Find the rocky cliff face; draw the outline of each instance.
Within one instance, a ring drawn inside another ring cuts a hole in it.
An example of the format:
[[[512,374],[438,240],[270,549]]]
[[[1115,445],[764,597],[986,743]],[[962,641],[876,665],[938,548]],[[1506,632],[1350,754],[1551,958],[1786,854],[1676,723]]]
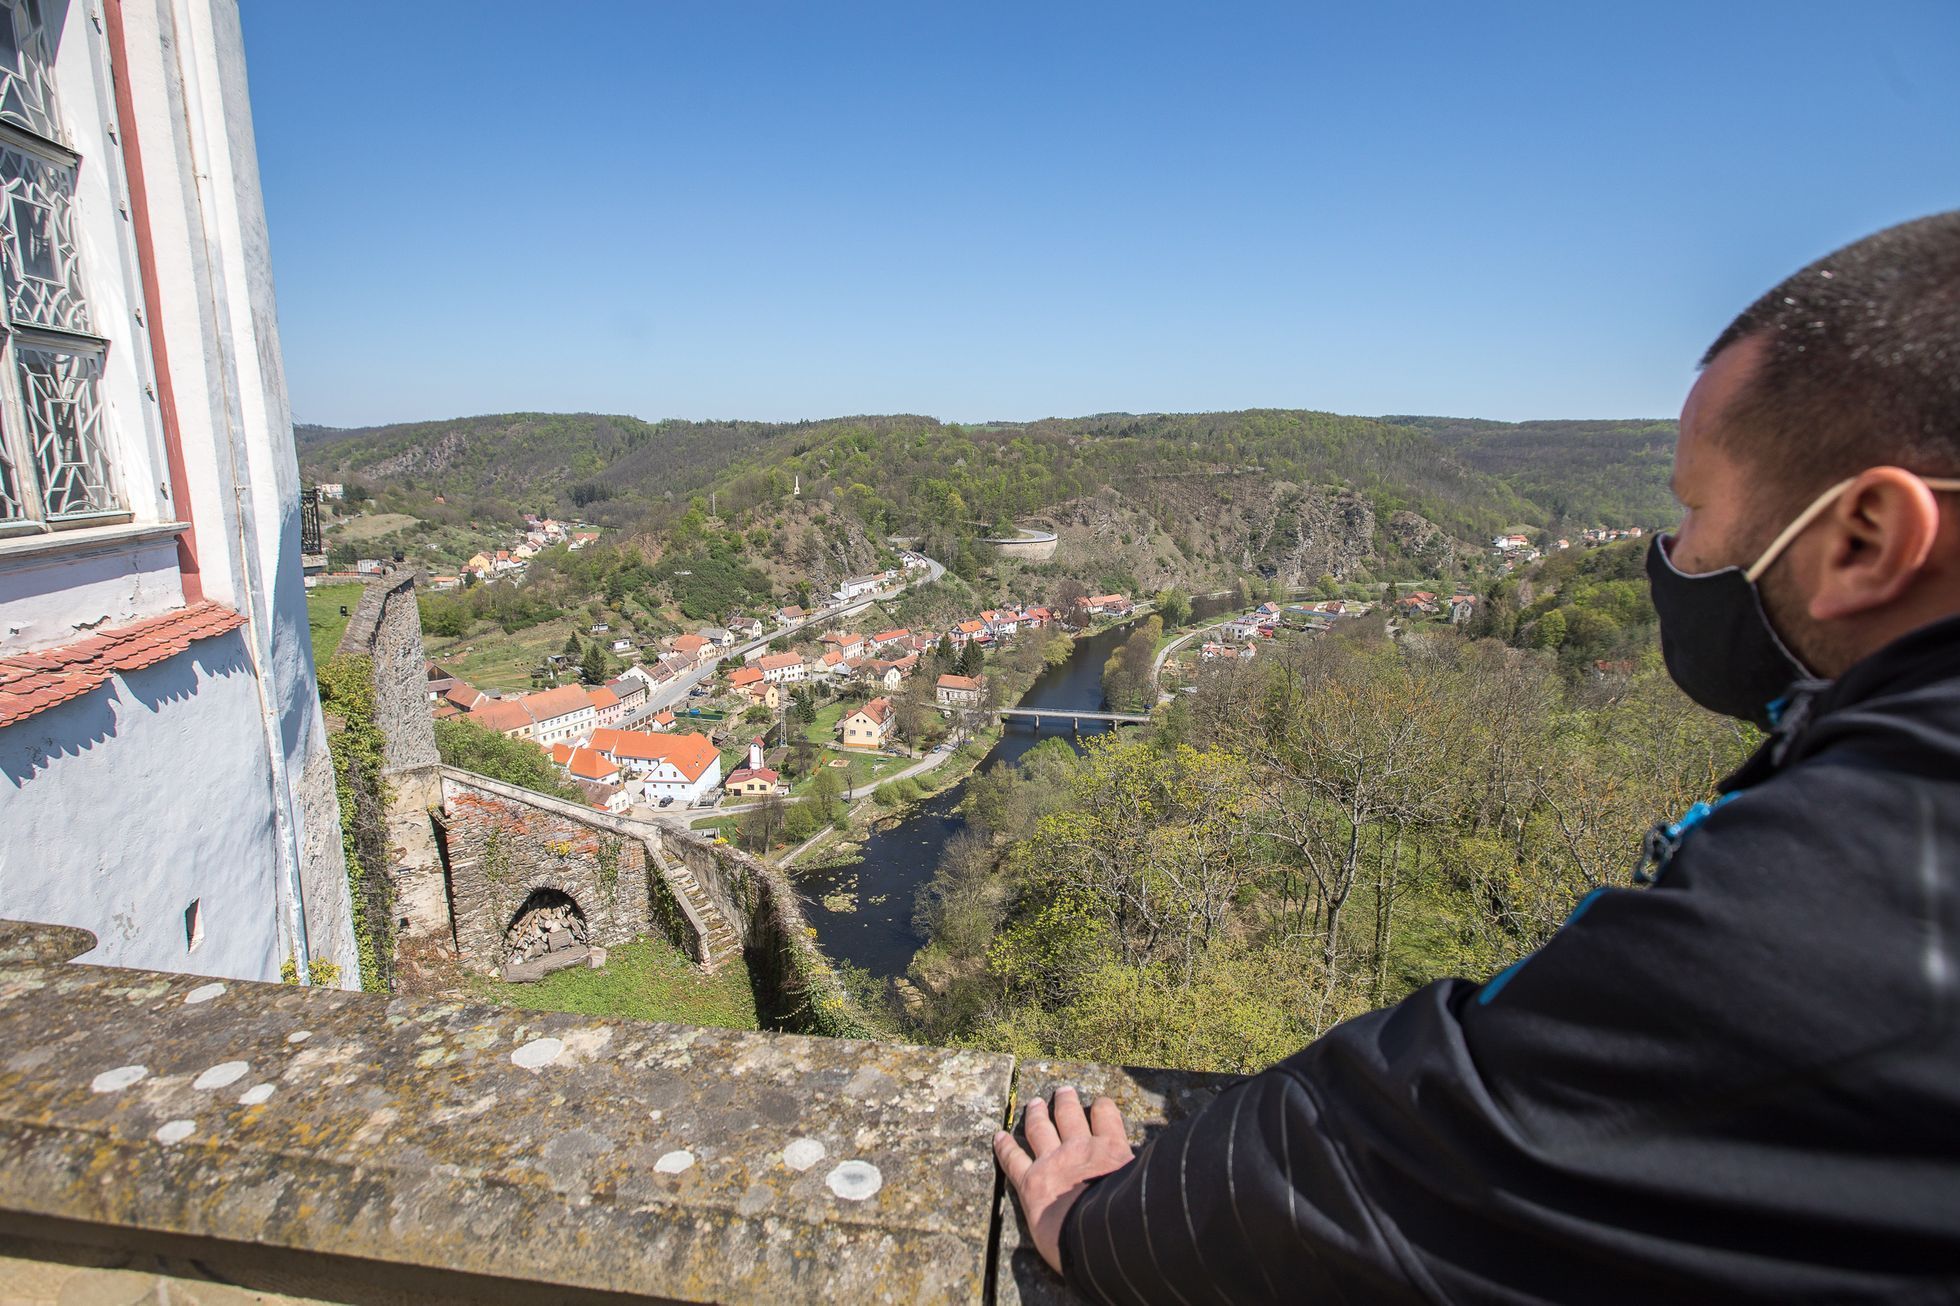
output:
[[[756,557],[760,566],[779,587],[786,588],[805,578],[818,592],[828,592],[847,578],[877,570],[880,554],[879,544],[855,517],[838,511],[831,503],[805,500],[789,505],[768,523],[776,542],[766,558]]]
[[[1352,490],[1304,486],[1249,477],[1147,482],[1069,501],[1042,519],[1061,536],[1057,561],[1069,571],[1087,576],[1127,577],[1142,591],[1173,584],[1202,589],[1226,586],[1243,576],[1275,578],[1290,586],[1310,585],[1325,575],[1341,582],[1386,561],[1377,542],[1399,554],[1451,562],[1455,544],[1438,526],[1413,513],[1397,512],[1379,532],[1376,510],[1366,497]]]
[[[1456,541],[1434,523],[1414,512],[1398,510],[1387,518],[1385,531],[1397,550],[1426,574],[1446,574],[1453,570],[1456,560]]]

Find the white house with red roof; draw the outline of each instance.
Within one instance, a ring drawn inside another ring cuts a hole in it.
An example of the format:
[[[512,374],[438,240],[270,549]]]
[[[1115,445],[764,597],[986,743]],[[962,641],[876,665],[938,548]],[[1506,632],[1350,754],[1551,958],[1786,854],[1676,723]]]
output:
[[[759,797],[780,792],[783,788],[778,772],[764,764],[762,742],[759,737],[751,741],[746,764],[729,773],[723,785],[726,792],[732,795],[747,797]]]
[[[824,634],[819,641],[826,651],[835,651],[845,658],[860,656],[867,652],[865,637],[861,634],[837,631]]]
[[[775,684],[788,684],[801,683],[808,678],[809,668],[800,655],[790,652],[766,655],[757,661],[756,666],[765,681]]]
[[[981,701],[984,691],[984,677],[974,678],[949,673],[940,675],[936,684],[936,701],[941,708],[975,706]]]

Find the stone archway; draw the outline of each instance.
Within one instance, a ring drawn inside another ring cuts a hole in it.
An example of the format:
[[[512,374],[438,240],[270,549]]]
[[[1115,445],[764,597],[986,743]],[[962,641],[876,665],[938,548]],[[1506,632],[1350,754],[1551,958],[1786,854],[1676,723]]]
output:
[[[553,971],[587,963],[590,956],[589,929],[583,909],[572,895],[557,887],[543,886],[533,889],[507,922],[503,935],[503,976],[508,982],[535,979]]]

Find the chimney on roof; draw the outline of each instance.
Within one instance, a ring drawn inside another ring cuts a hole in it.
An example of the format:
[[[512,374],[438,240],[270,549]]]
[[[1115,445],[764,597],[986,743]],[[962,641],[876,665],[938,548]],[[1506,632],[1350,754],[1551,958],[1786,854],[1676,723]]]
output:
[[[749,751],[748,764],[751,769],[761,769],[763,765],[763,749],[762,740],[759,736],[752,739]]]

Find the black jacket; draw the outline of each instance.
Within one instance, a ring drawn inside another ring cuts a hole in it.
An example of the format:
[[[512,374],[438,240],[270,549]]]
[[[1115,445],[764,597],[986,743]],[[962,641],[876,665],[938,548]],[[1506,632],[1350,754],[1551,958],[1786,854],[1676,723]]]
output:
[[[1650,889],[1597,889],[1545,947],[1485,984],[1447,979],[1337,1029],[1163,1133],[1130,1166],[1095,1183],[1067,1216],[1062,1241],[1067,1280],[1088,1296],[1119,1302],[1392,1301],[1614,1302],[1960,1300],[1960,1041],[1954,1024],[1960,953],[1960,618],[1919,630],[1794,700],[1770,740],[1721,788],[1728,797],[1678,838]]]

